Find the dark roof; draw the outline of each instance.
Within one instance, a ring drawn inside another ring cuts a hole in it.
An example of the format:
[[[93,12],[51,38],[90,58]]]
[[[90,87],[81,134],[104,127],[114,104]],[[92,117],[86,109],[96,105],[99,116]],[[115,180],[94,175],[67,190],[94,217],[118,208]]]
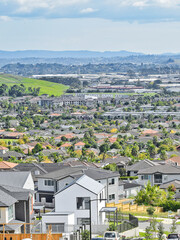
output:
[[[114,172],[106,170],[96,168],[92,168],[84,166],[80,166],[82,167],[67,167],[63,169],[39,176],[39,178],[54,179],[58,180],[63,178],[67,176],[71,176],[76,177],[84,174],[95,180],[105,179],[113,177],[119,176],[119,174],[118,172]]]
[[[142,160],[138,162],[136,162],[136,163],[132,165],[127,167],[127,171],[137,171],[141,170],[154,166],[159,165],[158,163],[150,161],[151,160]]]
[[[0,189],[0,207],[8,207],[12,205],[16,202],[17,202],[17,199],[16,199],[9,194],[4,191]]]
[[[10,195],[17,200],[23,200],[27,201],[28,200],[30,195],[33,195],[34,191],[27,189],[25,189],[17,187],[5,185],[0,185],[0,190],[1,190],[5,192]]]
[[[124,183],[124,189],[136,188],[137,187],[141,187],[143,186],[137,183],[135,183],[123,181]]]
[[[47,173],[56,171],[58,169],[63,169],[67,167],[68,166],[65,166],[61,163],[21,163],[19,164],[15,167],[12,169],[15,171],[22,171],[22,172],[26,171],[30,171],[32,174],[34,180],[38,179],[36,178],[44,174],[48,174]],[[34,174],[36,173],[34,172],[39,171],[39,175]]]
[[[145,174],[163,173],[164,174],[180,174],[180,170],[179,168],[166,164],[168,165],[161,165],[155,166],[145,169],[140,170],[138,173],[138,175]]]
[[[24,154],[14,151],[7,151],[7,152],[3,154],[4,153],[0,153],[0,157],[3,158],[8,158],[13,156],[19,158],[23,158],[24,156]]]

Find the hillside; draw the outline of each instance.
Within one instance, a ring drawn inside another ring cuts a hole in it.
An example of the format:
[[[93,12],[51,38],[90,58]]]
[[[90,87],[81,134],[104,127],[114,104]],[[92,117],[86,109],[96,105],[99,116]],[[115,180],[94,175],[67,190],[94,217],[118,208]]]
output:
[[[40,95],[45,94],[51,95],[58,96],[62,95],[68,88],[69,87],[62,84],[54,83],[46,81],[34,79],[21,77],[22,76],[16,76],[4,74],[0,74],[0,85],[3,84],[10,86],[17,84],[25,84],[23,85],[27,88],[29,87],[36,88],[40,87]]]

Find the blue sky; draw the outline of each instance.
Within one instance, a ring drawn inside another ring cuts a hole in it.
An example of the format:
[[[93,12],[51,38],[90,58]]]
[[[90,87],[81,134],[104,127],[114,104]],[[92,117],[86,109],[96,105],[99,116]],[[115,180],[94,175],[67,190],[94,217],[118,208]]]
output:
[[[7,50],[41,49],[54,50],[79,50],[112,51],[125,50],[149,53],[176,52],[180,52],[180,0],[0,0],[0,50]]]

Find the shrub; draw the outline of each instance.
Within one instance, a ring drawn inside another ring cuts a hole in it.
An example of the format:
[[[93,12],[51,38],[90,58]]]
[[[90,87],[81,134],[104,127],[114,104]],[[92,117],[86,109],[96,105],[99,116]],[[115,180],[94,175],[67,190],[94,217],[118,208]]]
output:
[[[151,205],[151,207],[147,208],[147,210],[146,210],[148,214],[152,216],[154,214],[155,210],[155,207],[154,209]]]

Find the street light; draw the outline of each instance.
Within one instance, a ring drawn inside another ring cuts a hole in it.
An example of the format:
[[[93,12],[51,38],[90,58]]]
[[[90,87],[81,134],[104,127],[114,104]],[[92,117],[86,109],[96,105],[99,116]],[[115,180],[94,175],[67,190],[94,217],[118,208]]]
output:
[[[91,226],[91,202],[94,201],[105,201],[108,199],[91,199],[93,200],[89,200],[89,212],[90,226],[90,240],[91,240],[92,231]]]

